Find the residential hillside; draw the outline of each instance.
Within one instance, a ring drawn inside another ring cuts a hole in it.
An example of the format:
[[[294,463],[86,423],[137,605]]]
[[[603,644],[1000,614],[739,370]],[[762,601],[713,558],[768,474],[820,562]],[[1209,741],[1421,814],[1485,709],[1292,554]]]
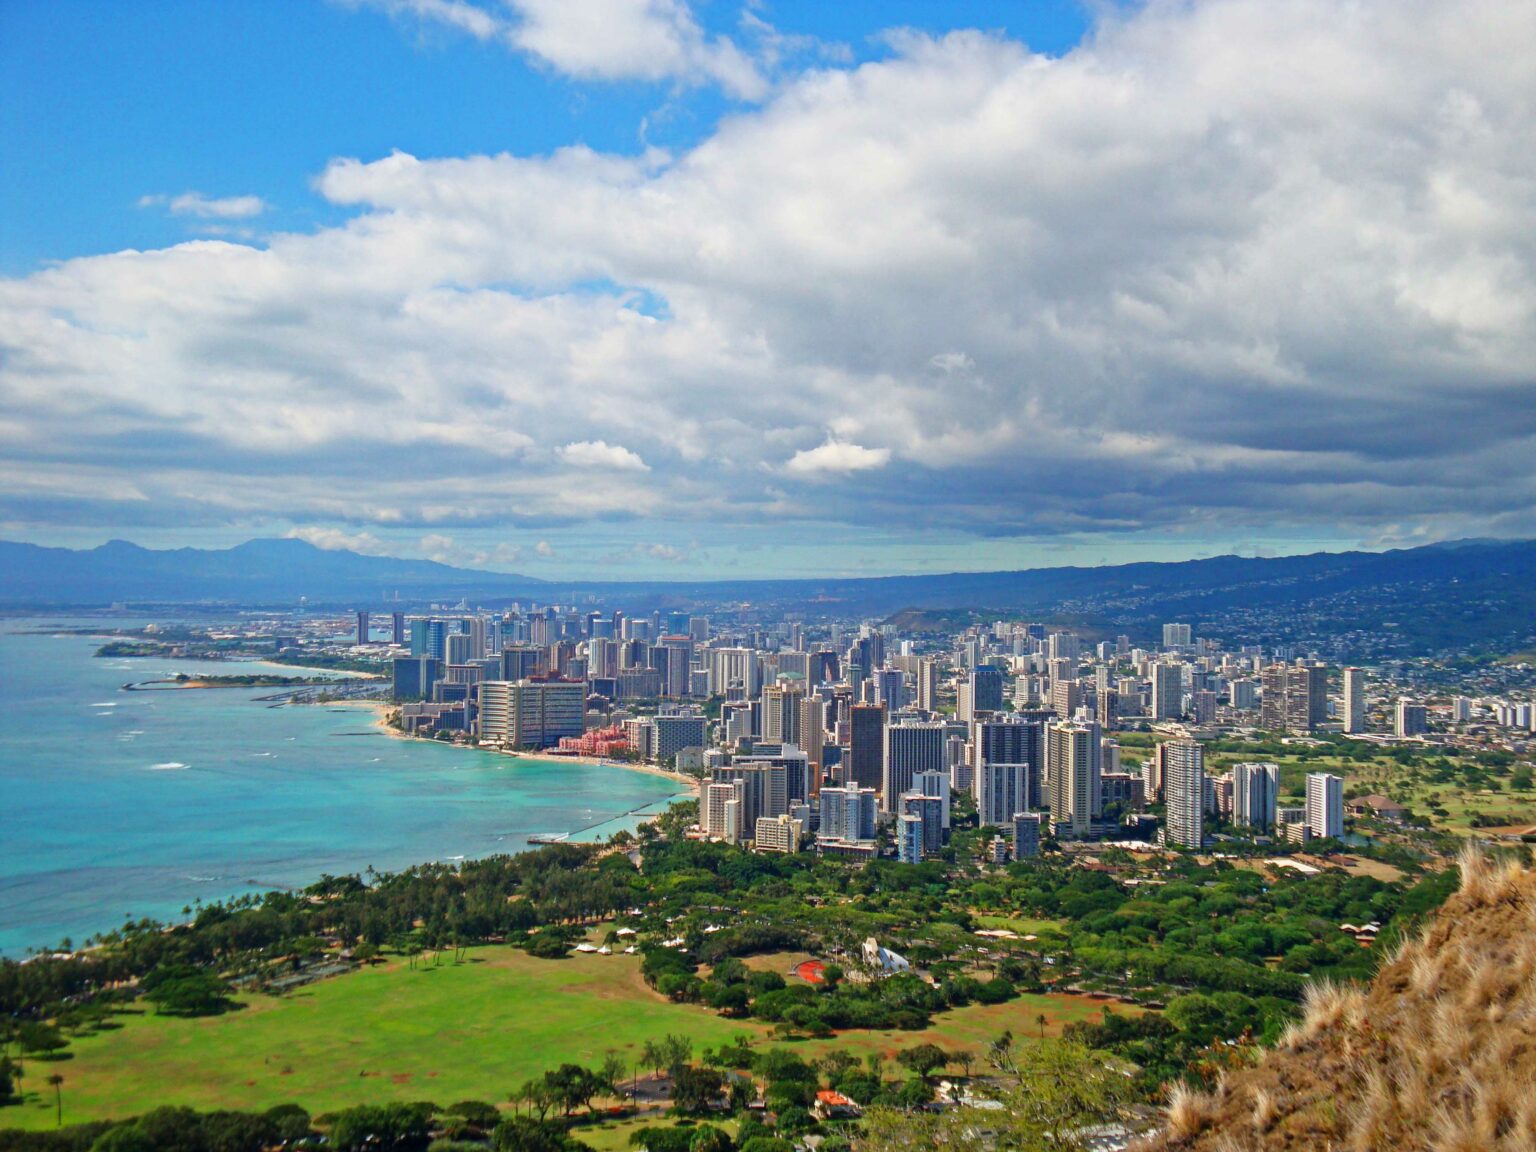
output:
[[[1462,857],[1462,886],[1420,935],[1407,940],[1366,990],[1318,986],[1309,994],[1305,1016],[1258,1065],[1229,1076],[1215,1094],[1177,1093],[1171,1102],[1167,1128],[1138,1152],[1379,1152],[1529,1152],[1536,1147],[1536,871],[1516,864],[1496,865],[1471,852]]]

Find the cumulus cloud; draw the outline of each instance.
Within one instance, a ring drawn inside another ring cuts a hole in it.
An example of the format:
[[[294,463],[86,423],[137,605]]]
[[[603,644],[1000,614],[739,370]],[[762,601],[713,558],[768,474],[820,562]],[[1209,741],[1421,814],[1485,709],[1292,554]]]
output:
[[[265,248],[208,241],[73,260],[0,283],[0,516],[10,523],[84,521],[106,514],[69,476],[131,477],[137,512],[199,523],[263,516],[369,525],[386,508],[403,528],[527,529],[662,518],[744,526],[815,520],[992,535],[1174,531],[1241,538],[1284,525],[1358,535],[1536,533],[1536,76],[1510,44],[1536,42],[1536,7],[1507,0],[1329,3],[1217,0],[1112,9],[1080,48],[1049,59],[997,34],[897,37],[892,58],[851,68],[810,68],[682,154],[610,155],[575,146],[546,156],[338,159],[317,177],[321,196],[355,210],[345,226],[272,237]],[[609,456],[573,485],[570,465]]]
[[[715,84],[739,99],[760,100],[769,88],[757,64],[728,37],[706,35],[686,0],[504,0],[510,15],[461,0],[349,0],[418,21],[445,26],[483,41],[496,39],[563,74],[579,79],[609,81],[621,80],[674,81],[689,84]],[[786,49],[782,40],[757,31],[764,50],[776,63]]]
[[[171,197],[160,195],[146,195],[138,201],[138,207],[164,206],[171,215],[207,220],[244,220],[253,218],[265,212],[269,206],[261,197],[253,195],[213,198],[194,191]]]
[[[768,87],[753,61],[726,37],[706,37],[685,0],[508,0],[522,17],[510,31],[511,42],[562,72],[583,79],[710,80],[741,99],[761,99]]]
[[[370,533],[364,532],[350,534],[342,530],[326,527],[309,526],[291,530],[286,533],[286,538],[302,540],[324,551],[347,551],[370,555],[382,554],[385,550],[382,540]]]
[[[886,448],[870,448],[851,443],[830,440],[817,448],[797,452],[784,466],[787,472],[803,475],[825,473],[846,474],[882,467],[890,460],[891,452]]]
[[[649,468],[638,454],[626,448],[599,440],[571,443],[559,449],[558,455],[563,462],[574,467],[630,471],[649,471]]]

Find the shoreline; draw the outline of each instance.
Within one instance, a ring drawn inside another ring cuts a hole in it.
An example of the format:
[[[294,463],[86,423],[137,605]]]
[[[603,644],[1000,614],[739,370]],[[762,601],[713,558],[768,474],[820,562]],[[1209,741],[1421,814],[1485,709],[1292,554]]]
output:
[[[507,750],[484,746],[451,744],[448,746],[517,759],[528,759],[559,763],[570,763],[596,767],[605,767],[637,772],[668,780],[679,785],[679,795],[686,794],[697,797],[699,781],[694,777],[674,772],[656,765],[608,759],[594,756],[561,754],[557,752],[536,752]],[[373,726],[394,739],[437,743],[426,738],[410,735],[389,724],[386,717],[393,707],[389,702],[369,699],[329,701],[324,707],[346,706],[369,709],[374,712]]]

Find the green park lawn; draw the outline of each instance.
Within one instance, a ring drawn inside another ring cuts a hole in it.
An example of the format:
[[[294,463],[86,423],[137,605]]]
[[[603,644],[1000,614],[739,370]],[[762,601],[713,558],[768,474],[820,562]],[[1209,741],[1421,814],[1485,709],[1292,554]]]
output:
[[[0,1127],[47,1128],[55,1125],[52,1094],[44,1083],[47,1073],[61,1073],[65,1123],[131,1116],[163,1104],[254,1110],[294,1101],[316,1114],[362,1103],[428,1099],[445,1106],[465,1098],[504,1103],[515,1086],[565,1061],[596,1065],[612,1049],[634,1061],[645,1041],[671,1033],[690,1036],[696,1052],[744,1033],[763,1041],[770,1033],[761,1022],[725,1019],[702,1007],[668,1002],[643,985],[636,956],[579,955],[560,961],[539,960],[512,948],[470,949],[465,963],[411,968],[398,959],[279,997],[251,996],[243,1009],[217,1018],[183,1019],[134,1014],[118,1017],[123,1026],[73,1040],[63,1061],[27,1061],[26,1102],[0,1110]],[[976,1005],[945,1014],[926,1032],[854,1032],[829,1040],[790,1042],[808,1059],[835,1047],[887,1056],[919,1042],[977,1049],[1006,1029],[1021,1037],[1038,1035],[1037,1016],[1046,1015],[1046,1034],[1057,1034],[1066,1023],[1097,1016],[1103,1003],[1076,996],[1025,996],[1001,1006]]]
[[[1021,915],[1017,916],[986,914],[974,914],[973,919],[977,926],[983,929],[1012,931],[1022,936],[1028,934],[1040,935],[1051,934],[1064,935],[1065,921],[1058,919],[1035,918]]]

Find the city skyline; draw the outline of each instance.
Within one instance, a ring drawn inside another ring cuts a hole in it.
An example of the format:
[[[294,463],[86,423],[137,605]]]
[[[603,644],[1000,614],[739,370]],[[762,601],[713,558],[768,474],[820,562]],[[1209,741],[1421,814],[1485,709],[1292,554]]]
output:
[[[1461,537],[1535,537],[1536,264],[1531,70],[1507,47],[1536,38],[1529,4],[1321,3],[841,5],[671,0],[351,0],[282,6],[9,5],[0,16],[0,134],[14,167],[0,210],[0,538],[79,548],[122,537],[157,549],[290,535],[321,545],[551,578],[725,578],[975,571],[1394,547]]]

